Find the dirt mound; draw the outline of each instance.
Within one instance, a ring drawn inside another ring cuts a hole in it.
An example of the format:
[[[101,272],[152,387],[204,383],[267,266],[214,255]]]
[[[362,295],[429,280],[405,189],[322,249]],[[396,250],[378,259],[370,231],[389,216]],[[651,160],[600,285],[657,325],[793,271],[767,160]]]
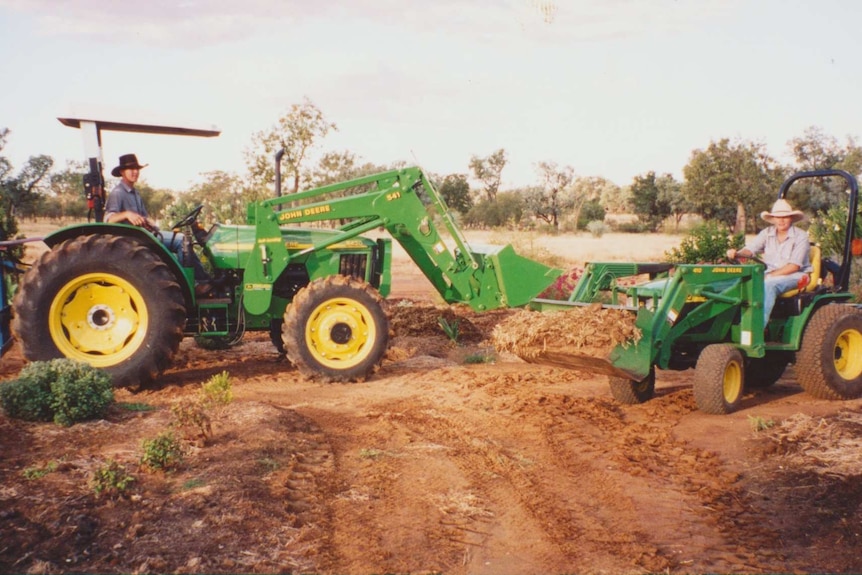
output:
[[[439,306],[428,303],[421,303],[408,300],[390,300],[387,309],[390,320],[390,327],[395,337],[407,336],[412,337],[447,336],[443,324],[449,326],[457,335],[455,339],[462,343],[477,343],[488,339],[497,323],[517,312],[508,309],[487,311],[479,313],[474,311],[467,306]]]

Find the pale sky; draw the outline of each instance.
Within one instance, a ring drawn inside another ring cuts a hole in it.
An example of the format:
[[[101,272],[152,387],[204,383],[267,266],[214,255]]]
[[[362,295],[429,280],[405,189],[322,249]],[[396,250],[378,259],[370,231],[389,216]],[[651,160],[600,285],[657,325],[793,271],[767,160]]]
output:
[[[787,142],[814,125],[842,141],[862,134],[862,2],[847,0],[217,0],[0,0],[0,125],[12,131],[3,153],[20,169],[30,155],[49,154],[61,168],[67,160],[85,159],[80,131],[62,126],[56,118],[82,109],[220,127],[223,135],[216,139],[104,133],[103,149],[106,178],[120,155],[133,152],[149,166],[142,174],[149,185],[183,190],[204,171],[221,170],[245,174],[244,152],[255,132],[270,128],[291,106],[309,98],[340,130],[324,140],[317,152],[350,150],[363,161],[387,165],[400,160],[438,174],[467,173],[471,155],[486,156],[503,147],[510,161],[503,172],[504,188],[536,183],[535,165],[544,160],[572,166],[578,176],[603,176],[623,186],[650,170],[679,176],[692,151],[724,137],[764,142],[771,154],[787,162]]]

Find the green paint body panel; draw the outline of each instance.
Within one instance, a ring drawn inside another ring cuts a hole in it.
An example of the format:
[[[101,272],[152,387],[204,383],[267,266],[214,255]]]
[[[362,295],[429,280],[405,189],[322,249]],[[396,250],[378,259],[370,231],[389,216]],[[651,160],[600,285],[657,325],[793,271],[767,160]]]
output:
[[[653,366],[663,369],[682,369],[693,367],[701,350],[707,345],[717,343],[734,344],[746,357],[761,358],[774,351],[797,351],[801,343],[804,329],[813,311],[822,305],[846,302],[850,294],[819,293],[811,295],[797,314],[773,316],[766,327],[763,321],[763,267],[759,265],[678,265],[674,268],[653,264],[606,262],[594,262],[587,265],[570,298],[566,302],[537,299],[530,303],[533,310],[550,311],[599,303],[635,314],[635,326],[642,332],[638,342],[626,342],[613,349],[605,361],[594,357],[572,358],[572,366],[580,362],[592,371],[639,381],[648,376]],[[645,274],[650,277],[632,285],[625,279]]]
[[[216,284],[222,286],[216,298],[195,299],[192,266],[182,265],[152,234],[134,226],[101,223],[70,226],[45,238],[49,246],[91,232],[125,235],[150,246],[171,269],[182,288],[187,306],[186,334],[223,337],[247,330],[267,330],[280,320],[296,292],[315,279],[339,274],[357,277],[373,285],[384,298],[391,292],[392,241],[397,241],[425,275],[446,302],[467,304],[477,311],[525,305],[548,287],[562,272],[517,255],[511,246],[470,247],[436,190],[419,168],[404,168],[253,203],[248,206],[246,223],[241,225],[216,224],[206,234],[198,255],[211,267]],[[386,231],[389,237],[371,238],[365,233]],[[325,221],[327,227],[314,227]]]

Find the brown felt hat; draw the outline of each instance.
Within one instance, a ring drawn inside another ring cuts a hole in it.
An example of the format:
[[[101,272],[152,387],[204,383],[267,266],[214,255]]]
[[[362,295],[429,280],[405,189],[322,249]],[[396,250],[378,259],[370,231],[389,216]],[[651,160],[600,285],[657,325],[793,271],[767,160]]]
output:
[[[135,154],[126,154],[119,157],[119,165],[112,169],[111,174],[115,177],[119,177],[122,171],[126,169],[141,169],[147,166],[149,164],[139,164]]]

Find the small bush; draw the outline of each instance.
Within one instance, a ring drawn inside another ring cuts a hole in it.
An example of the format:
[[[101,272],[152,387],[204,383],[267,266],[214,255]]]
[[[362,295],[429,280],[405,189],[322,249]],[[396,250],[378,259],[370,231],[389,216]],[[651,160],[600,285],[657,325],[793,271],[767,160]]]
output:
[[[232,400],[232,389],[229,375],[227,370],[209,377],[211,378],[202,384],[200,393],[202,402],[205,406],[211,407],[228,405]]]
[[[111,459],[97,469],[94,473],[91,484],[97,496],[104,494],[110,496],[114,496],[121,495],[136,479],[128,473],[124,466]]]
[[[114,400],[112,383],[109,375],[104,371],[70,359],[56,359],[48,362],[33,362],[22,369],[19,378],[0,387],[0,403],[10,417],[32,421],[49,421],[68,426],[76,422],[103,416]]]
[[[153,439],[143,441],[142,446],[144,452],[141,458],[141,464],[146,467],[155,470],[169,471],[175,469],[183,461],[183,452],[181,443],[174,436],[171,432],[163,432]]]
[[[699,263],[717,263],[725,258],[727,249],[733,247],[740,248],[744,243],[744,236],[740,233],[731,237],[729,229],[718,223],[711,221],[696,227],[683,238],[678,248],[673,248],[665,254],[666,260],[672,263],[694,264]]]
[[[175,419],[172,425],[182,434],[183,439],[203,445],[212,436],[212,431],[211,420],[201,400],[187,400],[179,402],[171,406],[171,411]]]
[[[457,344],[460,333],[459,326],[459,320],[455,319],[450,322],[444,317],[438,317],[438,323],[451,342]]]
[[[594,237],[600,238],[607,232],[608,228],[603,221],[594,220],[589,222],[586,227],[590,234]]]

